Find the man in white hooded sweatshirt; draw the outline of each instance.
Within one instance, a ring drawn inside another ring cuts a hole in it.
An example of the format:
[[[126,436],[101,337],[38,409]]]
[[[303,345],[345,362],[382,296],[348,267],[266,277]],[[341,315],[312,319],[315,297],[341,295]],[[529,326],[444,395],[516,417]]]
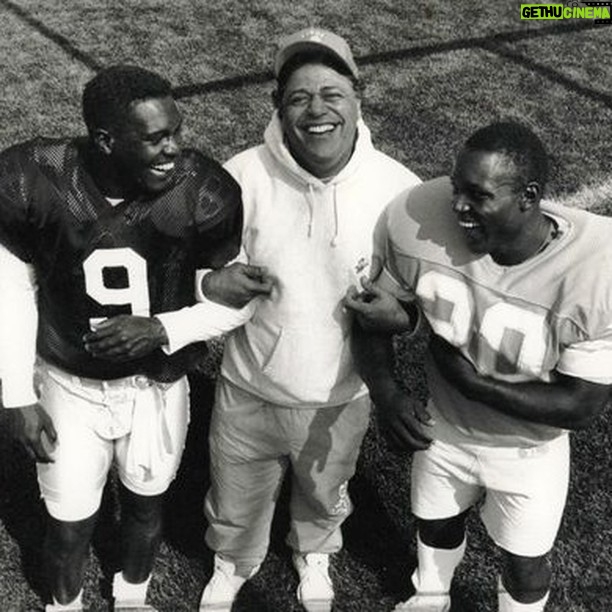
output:
[[[242,187],[244,210],[243,248],[249,263],[264,267],[274,282],[271,295],[260,301],[252,318],[229,336],[226,344],[211,427],[211,487],[206,498],[207,542],[215,552],[215,571],[202,596],[201,610],[229,610],[242,583],[256,573],[266,554],[276,498],[285,472],[289,469],[292,477],[290,545],[300,581],[298,597],[307,610],[330,610],[334,594],[328,570],[329,556],[342,546],[340,525],[352,511],[347,489],[369,421],[370,403],[366,388],[356,372],[349,348],[350,318],[340,304],[347,288],[368,272],[375,221],[393,197],[420,182],[415,174],[373,147],[368,129],[361,118],[359,73],[346,40],[330,32],[310,27],[281,40],[274,67],[277,79],[276,108],[261,145],[236,155],[225,166]],[[211,274],[208,290],[214,296],[215,274]]]

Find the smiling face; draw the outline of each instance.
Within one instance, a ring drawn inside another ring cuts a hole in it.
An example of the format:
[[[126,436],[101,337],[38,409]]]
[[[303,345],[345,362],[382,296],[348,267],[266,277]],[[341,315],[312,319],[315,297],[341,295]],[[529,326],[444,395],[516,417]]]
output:
[[[534,198],[530,198],[530,186],[525,186],[521,173],[512,159],[503,153],[467,149],[459,154],[452,177],[454,197],[452,206],[470,249],[477,253],[489,253],[498,263],[511,263],[521,259],[533,249],[534,231],[537,227],[537,205],[539,190]]]
[[[109,155],[123,184],[129,189],[154,193],[161,191],[167,186],[172,177],[176,159],[180,152],[180,133],[182,122],[182,117],[173,99],[169,96],[133,101],[120,128],[110,130]]]
[[[283,131],[289,150],[298,163],[312,174],[320,178],[327,178],[335,175],[347,164],[352,154],[357,132],[357,122],[360,111],[360,103],[350,79],[332,68],[322,64],[305,64],[295,70],[288,79],[279,108]]]

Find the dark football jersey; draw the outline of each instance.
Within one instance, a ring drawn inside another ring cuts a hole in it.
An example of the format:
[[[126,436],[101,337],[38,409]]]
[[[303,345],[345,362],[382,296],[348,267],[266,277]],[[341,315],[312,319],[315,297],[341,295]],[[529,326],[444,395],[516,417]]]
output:
[[[172,381],[182,375],[202,349],[202,345],[191,345],[170,356],[159,350],[144,358],[126,363],[117,363],[93,357],[84,348],[82,338],[98,321],[120,314],[148,316],[178,309],[195,303],[194,278],[196,268],[219,268],[238,254],[242,227],[242,206],[239,186],[219,164],[192,149],[184,150],[177,159],[171,183],[162,193],[142,195],[113,206],[102,195],[88,172],[87,141],[38,139],[12,147],[0,154],[0,241],[18,257],[34,266],[38,282],[39,323],[37,349],[43,358],[74,374],[101,379],[111,379],[142,373],[160,381]]]

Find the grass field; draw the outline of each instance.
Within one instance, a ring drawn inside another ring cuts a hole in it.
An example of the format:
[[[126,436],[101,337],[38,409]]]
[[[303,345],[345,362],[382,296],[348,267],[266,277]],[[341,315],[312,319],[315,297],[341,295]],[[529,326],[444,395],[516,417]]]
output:
[[[270,110],[272,43],[282,34],[312,24],[331,28],[350,40],[367,85],[363,108],[377,145],[426,179],[448,171],[459,143],[477,127],[501,117],[515,117],[533,126],[548,145],[554,166],[549,194],[573,205],[612,215],[612,27],[581,20],[522,22],[518,2],[415,0],[309,0],[299,3],[286,0],[176,0],[167,3],[160,0],[0,0],[0,83],[0,148],[35,135],[60,135],[81,133],[80,89],[98,68],[117,62],[129,62],[159,70],[172,80],[186,116],[186,140],[221,160],[260,141]],[[356,510],[345,526],[346,546],[334,561],[333,574],[338,591],[336,612],[386,612],[409,591],[409,576],[415,563],[408,476],[410,458],[389,454],[373,422],[365,442],[357,475],[351,488]],[[574,436],[571,495],[554,556],[554,588],[548,610],[559,612],[612,611],[612,458],[609,414],[603,415],[591,429]],[[216,360],[212,359],[209,375],[195,378],[193,420],[183,467],[168,499],[168,527],[152,583],[152,602],[162,611],[194,610],[212,565],[203,541],[202,499],[206,485],[206,428]],[[42,610],[43,579],[37,554],[42,532],[41,510],[33,468],[0,427],[0,612]],[[281,503],[270,553],[260,574],[244,588],[235,609],[244,612],[288,612],[300,610],[294,595],[297,584],[283,540],[287,512]],[[497,559],[477,520],[473,520],[468,553],[454,583],[454,612],[493,611]],[[116,552],[116,505],[112,486],[108,489],[87,577],[85,600],[89,610],[108,610],[109,584]],[[398,373],[407,384],[422,389],[421,347],[409,348],[399,339],[401,358]]]

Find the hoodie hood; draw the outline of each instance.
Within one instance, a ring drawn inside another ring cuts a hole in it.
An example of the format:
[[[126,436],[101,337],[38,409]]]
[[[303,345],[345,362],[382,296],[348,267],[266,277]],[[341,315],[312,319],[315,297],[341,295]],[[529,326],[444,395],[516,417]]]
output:
[[[339,212],[337,200],[337,186],[351,178],[360,168],[363,162],[373,150],[370,131],[360,117],[357,123],[357,137],[353,152],[349,161],[339,173],[328,179],[323,180],[315,176],[299,165],[286,146],[280,118],[276,109],[264,134],[264,142],[269,152],[283,170],[303,187],[309,210],[308,235],[312,235],[317,203],[317,193],[328,189],[332,190],[334,225],[334,234],[329,245],[336,246],[339,239],[340,225]]]

